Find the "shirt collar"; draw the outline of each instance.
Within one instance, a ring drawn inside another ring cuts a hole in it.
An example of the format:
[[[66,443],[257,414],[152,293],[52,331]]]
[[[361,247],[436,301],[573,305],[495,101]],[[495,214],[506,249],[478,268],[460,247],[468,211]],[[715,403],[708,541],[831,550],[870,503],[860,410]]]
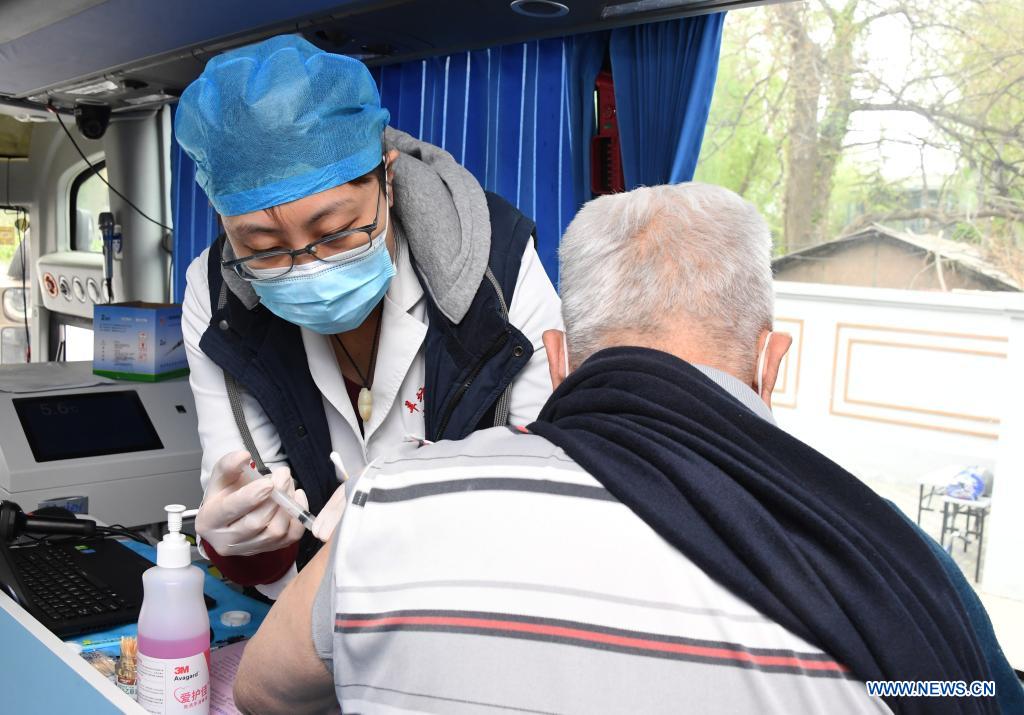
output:
[[[710,366],[695,364],[693,366],[753,413],[772,424],[776,424],[772,412],[765,403],[756,393],[753,389],[734,376],[724,371]]]
[[[388,299],[392,302],[402,311],[408,312],[423,297],[423,288],[412,264],[408,244],[402,235],[397,222],[392,222],[395,232],[396,256],[395,260],[396,274],[389,287],[387,294]]]

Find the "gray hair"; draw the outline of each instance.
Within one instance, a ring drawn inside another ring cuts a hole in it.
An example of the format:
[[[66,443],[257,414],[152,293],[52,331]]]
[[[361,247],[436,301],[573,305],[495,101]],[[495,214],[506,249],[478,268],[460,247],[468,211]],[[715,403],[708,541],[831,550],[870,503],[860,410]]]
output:
[[[587,203],[568,226],[560,246],[560,289],[567,342],[575,366],[602,348],[614,346],[619,335],[658,337],[679,328],[698,333],[708,341],[704,347],[719,352],[724,363],[751,370],[759,332],[772,325],[773,303],[770,231],[754,206],[726,188],[694,182],[641,188],[626,193],[604,196]]]

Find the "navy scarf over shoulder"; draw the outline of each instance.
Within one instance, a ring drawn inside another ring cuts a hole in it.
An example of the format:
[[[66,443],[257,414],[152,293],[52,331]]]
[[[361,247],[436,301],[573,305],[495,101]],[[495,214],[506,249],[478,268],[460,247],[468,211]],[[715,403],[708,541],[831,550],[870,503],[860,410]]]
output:
[[[836,658],[858,680],[991,680],[989,671],[961,600],[929,546],[903,516],[856,478],[819,453],[748,410],[692,366],[666,353],[640,348],[612,348],[593,355],[559,387],[529,430],[556,444],[664,538],[718,582],[787,629]],[[886,701],[900,713],[997,713],[994,698],[908,698]]]

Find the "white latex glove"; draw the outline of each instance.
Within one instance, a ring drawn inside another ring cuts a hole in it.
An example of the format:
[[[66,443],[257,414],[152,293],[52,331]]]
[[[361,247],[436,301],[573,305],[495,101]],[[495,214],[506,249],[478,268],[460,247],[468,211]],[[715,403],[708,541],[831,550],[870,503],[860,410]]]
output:
[[[348,502],[347,495],[346,483],[341,483],[327,503],[316,517],[312,527],[312,532],[315,537],[325,543],[329,542],[337,525],[340,521]]]
[[[291,545],[300,539],[304,530],[301,524],[282,509],[269,497],[271,490],[275,488],[294,497],[304,508],[308,508],[308,501],[302,489],[296,490],[289,468],[284,467],[272,470],[270,477],[249,482],[243,477],[242,468],[251,458],[246,451],[236,451],[223,456],[214,466],[204,500],[196,517],[195,531],[221,555],[249,555],[272,551]]]

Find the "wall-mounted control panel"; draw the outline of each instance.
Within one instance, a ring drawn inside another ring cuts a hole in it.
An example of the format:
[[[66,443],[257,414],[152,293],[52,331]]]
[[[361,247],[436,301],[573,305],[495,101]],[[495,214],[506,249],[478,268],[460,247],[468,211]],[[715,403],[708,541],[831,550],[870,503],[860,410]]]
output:
[[[67,251],[43,255],[37,262],[37,272],[43,304],[50,311],[89,319],[93,318],[93,305],[107,303],[106,292],[103,281],[103,258],[101,254],[78,251]],[[122,284],[120,276],[121,262],[115,259],[114,266],[113,288],[115,301],[123,300]]]

